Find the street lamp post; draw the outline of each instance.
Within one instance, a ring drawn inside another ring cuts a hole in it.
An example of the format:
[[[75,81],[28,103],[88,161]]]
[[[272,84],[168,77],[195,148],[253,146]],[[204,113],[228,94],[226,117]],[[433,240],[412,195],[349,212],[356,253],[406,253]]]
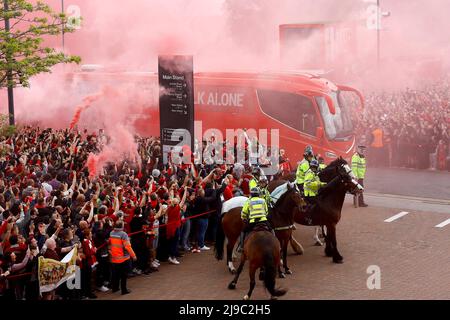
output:
[[[380,5],[381,0],[377,0],[377,29],[377,61],[378,65],[380,64],[381,56],[381,21],[383,17],[388,17],[392,14],[389,11],[383,12],[381,8],[381,3]]]
[[[380,63],[380,55],[381,39],[381,15],[380,0],[377,0],[377,11],[378,9],[377,16],[377,60],[378,66]]]
[[[7,80],[8,103],[9,117],[9,125],[15,125],[14,108],[13,82],[13,72],[10,65],[12,58],[11,53],[7,52],[6,56],[7,68],[7,74],[6,72]],[[9,11],[9,7],[8,0],[4,0],[5,27],[6,37],[10,36],[9,31],[10,33],[10,22],[7,14]]]

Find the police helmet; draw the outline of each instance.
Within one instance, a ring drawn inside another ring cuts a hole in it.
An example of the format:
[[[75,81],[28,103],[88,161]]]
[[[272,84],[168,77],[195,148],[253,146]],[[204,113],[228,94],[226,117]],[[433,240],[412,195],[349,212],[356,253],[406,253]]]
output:
[[[251,196],[254,197],[259,197],[260,195],[260,190],[257,188],[252,188],[250,192]]]
[[[319,167],[319,162],[315,159],[310,162],[310,167],[312,170],[316,169],[316,171]]]
[[[358,153],[364,153],[366,149],[366,146],[362,145],[358,145],[357,149]]]
[[[324,157],[322,155],[318,154],[317,157],[317,159],[320,164],[325,162]]]
[[[261,171],[258,167],[254,167],[256,168],[253,168],[252,172],[253,176],[259,176],[261,175]]]
[[[313,149],[312,146],[308,145],[305,149],[304,153],[304,157],[306,158],[309,157],[313,157],[314,155]]]

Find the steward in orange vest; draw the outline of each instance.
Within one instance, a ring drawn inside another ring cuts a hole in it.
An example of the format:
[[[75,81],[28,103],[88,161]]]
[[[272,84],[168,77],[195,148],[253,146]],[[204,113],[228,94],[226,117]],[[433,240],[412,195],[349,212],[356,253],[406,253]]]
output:
[[[128,235],[123,231],[124,224],[123,221],[117,221],[115,225],[115,229],[111,232],[109,240],[109,248],[110,256],[112,264],[112,292],[117,292],[119,289],[119,280],[122,294],[122,296],[131,292],[127,289],[127,279],[128,273],[130,269],[130,255],[134,262],[137,258],[131,246]]]
[[[122,263],[130,259],[130,254],[133,259],[137,258],[131,246],[129,238],[127,234],[123,230],[123,221],[121,224],[122,227],[118,227],[118,223],[116,223],[115,229],[111,232],[109,240],[109,250],[112,263]]]

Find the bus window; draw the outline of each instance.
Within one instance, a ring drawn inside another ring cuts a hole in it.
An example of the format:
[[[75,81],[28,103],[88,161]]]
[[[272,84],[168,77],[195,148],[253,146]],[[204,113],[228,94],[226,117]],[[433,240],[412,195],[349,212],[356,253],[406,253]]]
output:
[[[353,134],[353,126],[351,116],[347,106],[343,103],[344,101],[340,96],[340,92],[332,92],[331,95],[336,110],[335,114],[331,114],[329,110],[328,105],[324,97],[316,97],[316,101],[317,103],[325,125],[325,129],[327,137],[332,140],[342,140],[347,141]]]
[[[265,90],[258,90],[258,97],[260,106],[263,112],[270,117],[296,130],[309,135],[315,136],[316,129],[319,125],[316,112],[313,103],[309,98],[293,93]]]

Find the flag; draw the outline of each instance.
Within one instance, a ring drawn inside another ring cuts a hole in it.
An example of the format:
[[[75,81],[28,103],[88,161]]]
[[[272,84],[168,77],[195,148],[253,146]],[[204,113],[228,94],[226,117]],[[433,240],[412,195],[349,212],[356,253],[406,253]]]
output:
[[[61,261],[57,261],[52,259],[47,259],[41,256],[38,261],[38,273],[40,293],[52,291],[62,284],[76,275],[76,269],[77,249],[76,247],[70,251]]]

